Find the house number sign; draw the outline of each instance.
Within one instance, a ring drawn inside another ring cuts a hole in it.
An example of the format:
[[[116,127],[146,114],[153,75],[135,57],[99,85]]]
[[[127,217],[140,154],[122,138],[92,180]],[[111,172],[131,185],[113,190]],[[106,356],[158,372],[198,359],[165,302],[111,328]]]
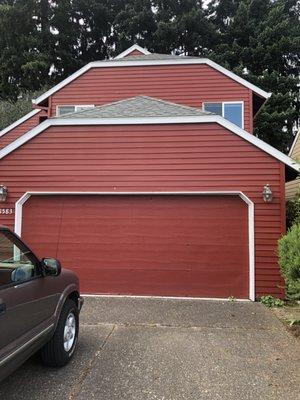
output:
[[[8,215],[13,214],[14,210],[13,208],[0,208],[0,214],[4,215],[2,214]]]

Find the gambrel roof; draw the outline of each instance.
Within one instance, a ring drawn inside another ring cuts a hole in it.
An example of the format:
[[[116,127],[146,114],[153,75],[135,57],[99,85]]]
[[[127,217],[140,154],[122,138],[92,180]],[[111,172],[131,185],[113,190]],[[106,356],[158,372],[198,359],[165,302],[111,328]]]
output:
[[[272,94],[263,90],[239,76],[211,60],[206,58],[173,55],[169,54],[161,54],[151,53],[137,45],[134,45],[129,48],[112,60],[108,60],[91,62],[86,65],[46,92],[33,101],[34,104],[40,104],[50,96],[55,93],[92,68],[108,68],[121,67],[152,66],[175,65],[199,65],[203,64],[209,66],[242,85],[248,88],[264,99],[268,99]],[[135,50],[141,53],[141,55],[131,55],[129,54]]]

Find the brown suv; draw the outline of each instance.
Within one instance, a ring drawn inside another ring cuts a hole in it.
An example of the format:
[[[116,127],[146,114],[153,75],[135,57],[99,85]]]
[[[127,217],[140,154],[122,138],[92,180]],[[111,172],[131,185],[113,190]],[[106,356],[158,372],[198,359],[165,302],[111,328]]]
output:
[[[44,258],[40,261],[31,250],[12,232],[8,228],[0,226],[0,381],[38,350],[40,350],[42,360],[46,365],[58,367],[66,364],[73,355],[77,344],[79,324],[79,314],[83,301],[79,294],[79,287],[78,278],[74,272],[61,268],[59,261],[52,258]]]

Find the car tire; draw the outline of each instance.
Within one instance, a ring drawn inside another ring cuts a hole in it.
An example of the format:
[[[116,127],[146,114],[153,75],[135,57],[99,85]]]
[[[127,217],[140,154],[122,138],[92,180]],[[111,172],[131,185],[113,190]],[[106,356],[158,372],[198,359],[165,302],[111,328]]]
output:
[[[45,365],[53,367],[61,367],[67,364],[71,359],[74,354],[77,345],[79,326],[79,314],[77,306],[73,300],[67,299],[62,309],[56,329],[52,338],[41,350],[41,355],[42,361]]]

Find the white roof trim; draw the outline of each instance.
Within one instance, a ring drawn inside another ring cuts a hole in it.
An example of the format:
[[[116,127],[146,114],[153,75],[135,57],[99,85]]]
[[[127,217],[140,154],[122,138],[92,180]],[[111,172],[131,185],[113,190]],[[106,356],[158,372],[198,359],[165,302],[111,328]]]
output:
[[[53,94],[92,68],[126,67],[141,66],[150,66],[173,65],[205,64],[210,66],[233,80],[250,89],[267,100],[272,94],[261,89],[218,64],[206,58],[186,58],[182,57],[177,59],[159,60],[126,60],[126,58],[121,62],[116,60],[106,61],[97,61],[89,63],[49,90],[34,100],[32,100],[34,104],[39,104]]]
[[[147,49],[143,48],[137,44],[135,44],[130,47],[115,57],[113,58],[118,59],[123,58],[125,57],[132,52],[136,50],[140,52],[145,55],[151,54],[150,53]]]
[[[289,156],[291,157],[296,144],[299,139],[300,141],[300,129],[299,129],[295,137],[290,150],[289,152]]]
[[[294,161],[288,156],[279,151],[255,136],[242,129],[220,116],[216,115],[208,115],[206,116],[187,116],[183,117],[131,118],[104,118],[100,119],[94,118],[81,118],[62,118],[48,119],[24,134],[13,142],[9,144],[0,151],[0,159],[1,159],[33,138],[43,131],[52,126],[68,126],[72,125],[76,126],[89,125],[131,125],[154,124],[175,124],[198,123],[216,123],[220,125],[244,139],[285,164],[296,171],[300,173],[300,165]]]
[[[7,133],[11,130],[15,128],[19,125],[24,122],[28,119],[35,115],[42,110],[38,109],[35,109],[33,110],[24,116],[7,127],[0,131],[0,137],[1,137]]]

